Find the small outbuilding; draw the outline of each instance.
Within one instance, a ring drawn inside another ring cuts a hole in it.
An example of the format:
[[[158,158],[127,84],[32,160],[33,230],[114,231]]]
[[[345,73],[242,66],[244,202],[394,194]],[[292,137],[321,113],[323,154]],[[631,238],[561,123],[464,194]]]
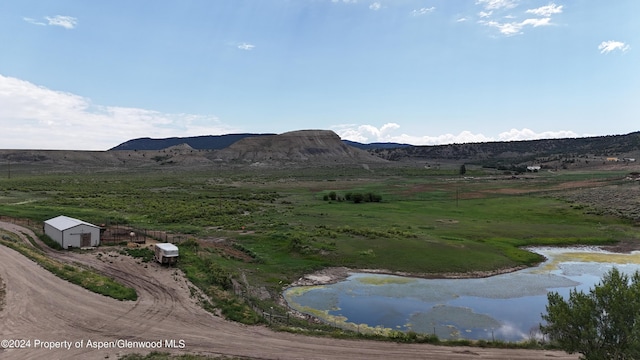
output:
[[[78,248],[93,247],[100,245],[100,227],[81,220],[65,216],[58,216],[44,222],[44,233],[59,244],[65,249],[72,247]]]

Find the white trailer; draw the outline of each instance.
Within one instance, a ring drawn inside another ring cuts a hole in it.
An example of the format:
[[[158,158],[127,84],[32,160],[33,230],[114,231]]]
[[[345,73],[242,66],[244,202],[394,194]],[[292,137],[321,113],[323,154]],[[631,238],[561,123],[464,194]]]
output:
[[[176,263],[179,255],[179,251],[178,247],[173,244],[169,243],[156,243],[155,246],[155,260],[161,264],[172,264]]]

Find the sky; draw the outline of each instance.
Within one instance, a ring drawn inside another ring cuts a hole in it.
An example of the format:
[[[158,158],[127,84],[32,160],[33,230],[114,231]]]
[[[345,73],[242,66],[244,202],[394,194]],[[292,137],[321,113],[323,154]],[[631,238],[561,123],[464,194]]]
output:
[[[344,139],[362,142],[398,142],[419,145],[595,136],[625,134],[640,130],[640,1],[632,0],[135,0],[86,1],[82,0],[8,0],[0,2],[0,149],[106,150],[130,139],[145,137],[157,138],[244,133],[278,133],[306,129],[333,130]]]

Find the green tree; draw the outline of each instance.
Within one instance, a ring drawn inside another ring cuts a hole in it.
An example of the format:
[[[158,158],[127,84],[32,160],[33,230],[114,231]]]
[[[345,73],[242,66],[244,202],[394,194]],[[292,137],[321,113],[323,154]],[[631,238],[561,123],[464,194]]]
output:
[[[352,201],[357,204],[363,202],[365,199],[364,195],[361,193],[353,193],[351,196]]]
[[[623,360],[630,359],[640,359],[640,275],[637,271],[631,278],[614,268],[603,276],[603,280],[587,293],[575,289],[570,292],[569,299],[565,301],[557,292],[548,293],[548,304],[546,308],[547,313],[542,315],[547,324],[541,326],[541,331],[568,353],[581,353],[586,360],[613,359]]]
[[[466,174],[466,168],[465,164],[463,164],[460,166],[459,173],[461,176]]]

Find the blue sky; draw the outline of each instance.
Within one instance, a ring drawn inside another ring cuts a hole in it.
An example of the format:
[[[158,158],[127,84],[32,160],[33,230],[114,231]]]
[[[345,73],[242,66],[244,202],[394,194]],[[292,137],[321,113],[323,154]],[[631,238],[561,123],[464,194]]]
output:
[[[621,134],[640,130],[640,0],[563,0],[553,1],[519,0],[140,0],[132,1],[16,0],[0,3],[0,148],[105,150],[133,138],[208,135],[243,132],[276,133],[304,129],[330,129],[347,139],[363,142],[392,141],[421,145]]]

